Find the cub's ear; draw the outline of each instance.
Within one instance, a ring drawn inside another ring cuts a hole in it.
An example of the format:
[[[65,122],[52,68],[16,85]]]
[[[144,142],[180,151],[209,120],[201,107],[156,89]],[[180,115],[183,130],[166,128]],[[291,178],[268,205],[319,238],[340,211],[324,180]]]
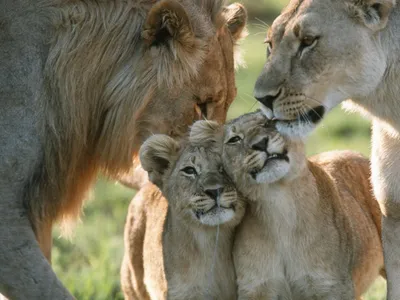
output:
[[[148,14],[142,34],[142,36],[151,46],[168,45],[170,41],[175,40],[182,42],[188,39],[194,39],[194,35],[190,20],[183,6],[178,2],[174,0],[162,0],[153,6]]]
[[[149,180],[162,189],[162,182],[163,176],[170,166],[175,163],[175,162],[178,157],[180,146],[177,141],[166,135],[159,134],[151,137],[144,142],[140,149],[139,153],[140,161],[142,165],[143,169],[147,171],[149,176]]]
[[[189,140],[192,145],[200,147],[214,147],[218,148],[220,146],[222,139],[222,130],[223,126],[214,121],[206,121],[202,120],[194,123],[191,128],[190,133]]]
[[[369,28],[374,31],[379,31],[386,27],[390,13],[391,13],[393,8],[396,4],[396,0],[363,0],[355,2],[357,4],[350,3],[350,7],[354,10],[353,13],[354,14]]]
[[[244,6],[238,3],[234,3],[224,8],[223,12],[223,16],[227,23],[228,28],[233,36],[234,40],[238,40],[245,37],[247,35],[247,31],[245,30],[247,22],[248,16],[247,11]]]

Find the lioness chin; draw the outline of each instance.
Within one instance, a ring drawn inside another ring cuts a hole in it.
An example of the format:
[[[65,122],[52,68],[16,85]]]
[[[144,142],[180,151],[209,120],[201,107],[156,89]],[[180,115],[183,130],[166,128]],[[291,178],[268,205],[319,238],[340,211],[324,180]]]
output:
[[[235,226],[239,223],[244,213],[244,203],[230,180],[223,170],[219,147],[210,147],[194,146],[191,140],[179,143],[166,135],[155,135],[147,140],[141,148],[140,157],[143,168],[148,171],[150,180],[158,186],[167,200],[149,184],[142,189],[132,202],[125,232],[125,241],[126,251],[121,273],[123,289],[126,299],[223,299],[230,300],[236,298],[236,280],[231,251]],[[144,223],[146,218],[150,218],[151,222]]]
[[[333,299],[348,300],[359,299],[383,269],[383,256],[380,238],[380,221],[381,217],[378,204],[372,194],[369,179],[369,160],[356,153],[348,151],[323,153],[310,159],[306,159],[303,141],[282,136],[275,128],[275,123],[267,120],[261,111],[241,116],[225,125],[223,134],[216,128],[217,135],[224,135],[220,141],[223,145],[222,157],[225,170],[248,201],[245,216],[238,228],[233,251],[239,294],[239,299]],[[203,127],[211,127],[205,122]]]
[[[303,136],[310,133],[327,112],[346,99],[352,99],[349,105],[373,117],[372,156],[372,174],[373,190],[383,212],[382,225],[382,236],[386,269],[388,278],[388,300],[400,300],[400,191],[398,182],[400,177],[400,108],[398,101],[400,90],[400,7],[395,0],[312,0],[308,1],[291,0],[288,5],[274,22],[269,30],[266,38],[268,59],[255,87],[255,97],[260,101],[267,116],[277,119],[277,127],[280,131],[293,136]]]

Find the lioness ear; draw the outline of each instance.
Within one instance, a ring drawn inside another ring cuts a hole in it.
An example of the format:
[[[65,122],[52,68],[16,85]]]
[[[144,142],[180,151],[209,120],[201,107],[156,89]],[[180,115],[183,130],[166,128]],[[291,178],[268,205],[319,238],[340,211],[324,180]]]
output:
[[[247,11],[244,6],[238,3],[234,3],[224,8],[223,12],[223,16],[225,19],[227,23],[228,28],[230,31],[232,35],[235,40],[238,40],[242,38],[246,35],[246,31],[245,29],[247,21],[248,16]]]
[[[206,121],[200,120],[202,121],[196,121],[192,126],[190,132],[189,140],[192,145],[202,147],[218,147],[220,142],[222,138],[221,131],[222,133],[222,125],[221,125],[214,121]]]
[[[184,42],[184,40],[194,38],[193,30],[188,16],[183,6],[178,2],[174,0],[164,0],[155,4],[151,9],[147,17],[142,34],[142,37],[152,46],[163,45],[163,44],[167,45],[172,40],[176,40]]]
[[[365,0],[363,1],[359,1],[356,5],[357,10],[358,10],[357,14],[361,19],[364,24],[373,31],[377,31],[381,30],[386,27],[390,13],[395,5],[396,0]]]
[[[140,159],[143,169],[147,171],[149,176],[149,180],[162,189],[162,179],[165,172],[171,165],[176,161],[180,147],[177,141],[166,135],[159,134],[151,137],[144,142],[140,149],[139,154]]]

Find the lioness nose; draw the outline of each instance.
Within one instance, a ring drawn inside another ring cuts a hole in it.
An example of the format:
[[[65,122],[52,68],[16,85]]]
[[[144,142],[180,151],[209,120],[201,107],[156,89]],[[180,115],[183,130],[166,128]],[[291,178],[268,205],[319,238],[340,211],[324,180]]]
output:
[[[217,200],[220,196],[221,195],[222,195],[224,188],[222,187],[215,189],[209,189],[205,190],[205,192],[208,196],[214,200]]]
[[[263,139],[257,142],[250,147],[254,150],[260,151],[264,151],[264,153],[267,149],[268,143],[268,138],[263,138]]]
[[[276,93],[270,94],[266,94],[266,95],[261,97],[259,96],[255,96],[256,100],[263,104],[265,106],[273,111],[273,105],[274,101],[278,99],[280,96],[282,92],[282,89],[279,89]]]

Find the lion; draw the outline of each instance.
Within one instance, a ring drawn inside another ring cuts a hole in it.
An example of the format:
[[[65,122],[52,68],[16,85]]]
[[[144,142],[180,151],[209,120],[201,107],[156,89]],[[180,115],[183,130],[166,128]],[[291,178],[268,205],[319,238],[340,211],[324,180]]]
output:
[[[398,182],[400,172],[399,151],[400,109],[398,104],[400,68],[399,69],[400,32],[399,27],[400,9],[395,0],[341,0],[311,1],[292,0],[273,23],[266,37],[268,58],[263,70],[255,86],[255,97],[262,103],[266,116],[278,119],[277,128],[293,136],[307,135],[332,108],[347,99],[352,99],[345,104],[372,117],[373,121],[372,154],[371,161],[373,190],[383,212],[382,227],[382,236],[385,262],[388,278],[388,300],[400,300],[400,208],[400,194]]]
[[[160,188],[161,192],[149,184],[142,188],[131,202],[125,230],[125,253],[121,273],[122,288],[127,299],[236,299],[236,281],[232,255],[232,248],[235,226],[238,225],[245,212],[244,202],[232,182],[223,170],[219,147],[210,146],[204,147],[191,138],[178,141],[166,135],[154,135],[145,142],[140,150],[140,160],[144,169],[149,172],[149,179]]]
[[[380,238],[381,230],[381,216],[379,205],[373,195],[369,179],[370,174],[369,160],[357,153],[349,151],[337,151],[322,153],[307,160],[303,140],[290,138],[279,133],[276,129],[274,121],[269,121],[261,112],[257,111],[240,117],[228,123],[221,132],[221,124],[200,121],[203,125],[198,134],[205,140],[212,140],[215,135],[214,143],[223,145],[222,155],[223,165],[227,173],[247,201],[246,213],[237,230],[234,243],[233,254],[238,286],[238,299],[339,299],[348,300],[359,299],[380,273],[384,275],[383,252]]]
[[[241,5],[226,6],[224,0],[118,0],[98,1],[42,0],[38,1],[20,0],[5,0],[0,11],[0,129],[0,245],[0,292],[11,299],[72,299],[71,295],[57,278],[50,266],[51,242],[51,230],[55,222],[67,222],[78,215],[84,198],[99,171],[111,177],[116,177],[130,170],[140,145],[149,136],[156,133],[166,133],[176,136],[182,135],[193,121],[204,117],[221,121],[225,119],[227,109],[237,94],[234,84],[234,59],[236,42],[241,38],[247,15]],[[206,65],[211,79],[199,82],[196,78]]]

